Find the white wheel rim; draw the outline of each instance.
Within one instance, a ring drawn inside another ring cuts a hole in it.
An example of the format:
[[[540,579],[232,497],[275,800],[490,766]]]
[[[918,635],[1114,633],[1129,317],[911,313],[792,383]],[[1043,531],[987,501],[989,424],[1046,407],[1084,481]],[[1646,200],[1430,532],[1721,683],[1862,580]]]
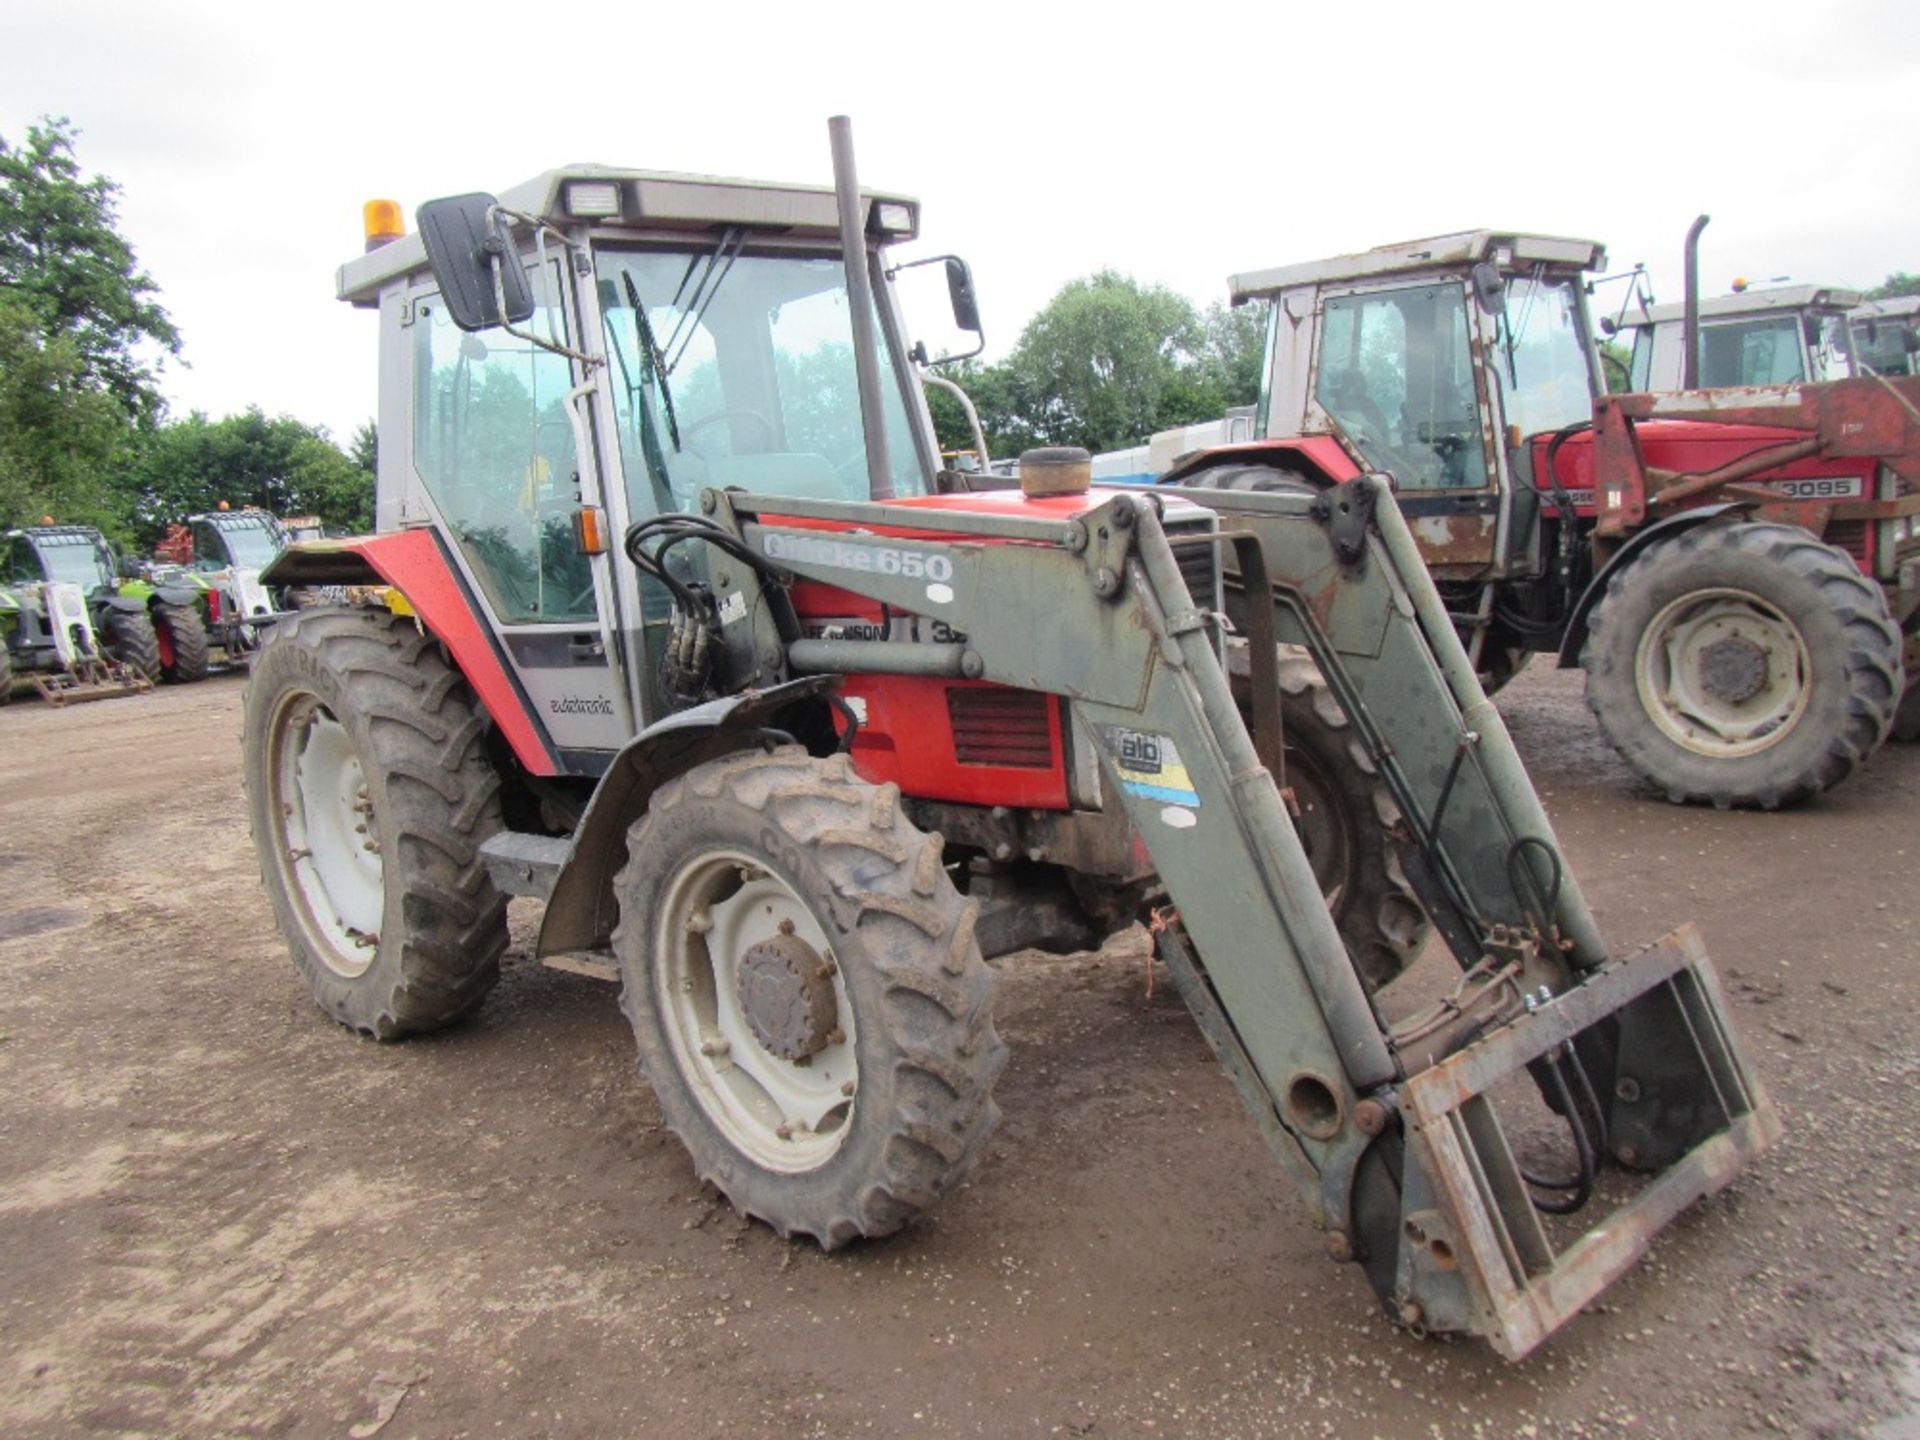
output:
[[[796,891],[747,854],[724,850],[707,852],[683,864],[673,877],[660,912],[653,951],[655,995],[677,1066],[703,1111],[733,1146],[765,1169],[788,1174],[814,1170],[836,1153],[848,1134],[858,1081],[857,1035],[843,975],[836,966],[831,980],[841,1038],[798,1063],[776,1055],[762,1044],[740,1002],[739,965],[748,948],[777,939],[783,922],[824,960],[835,959],[827,938]]]
[[[272,803],[279,823],[278,848],[287,890],[299,909],[327,967],[344,978],[355,978],[367,971],[375,958],[384,909],[384,870],[366,775],[346,729],[316,697],[302,693],[285,700],[274,718]]]
[[[1758,753],[1784,740],[1806,710],[1811,695],[1811,662],[1799,629],[1783,612],[1747,591],[1723,588],[1693,592],[1664,606],[1643,633],[1636,654],[1636,684],[1643,707],[1663,734],[1691,752],[1715,758],[1737,758]]]

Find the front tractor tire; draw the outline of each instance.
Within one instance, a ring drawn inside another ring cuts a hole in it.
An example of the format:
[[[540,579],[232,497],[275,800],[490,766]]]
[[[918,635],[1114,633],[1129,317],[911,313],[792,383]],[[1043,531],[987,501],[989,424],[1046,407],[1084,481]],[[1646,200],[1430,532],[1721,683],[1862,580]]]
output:
[[[991,1019],[995,979],[974,942],[975,905],[958,896],[944,867],[942,838],[917,829],[901,812],[898,788],[858,780],[844,755],[818,761],[796,746],[709,761],[662,788],[628,835],[628,862],[615,881],[620,920],[612,938],[642,1068],[698,1173],[743,1214],[830,1248],[895,1231],[957,1187],[973,1169],[999,1116],[990,1092],[1007,1056]]]
[[[1879,589],[1861,575],[1850,557],[1799,528],[1772,522],[1707,525],[1655,544],[1612,578],[1592,617],[1582,656],[1588,703],[1607,739],[1637,772],[1674,802],[1770,810],[1808,800],[1851,775],[1888,736],[1900,687],[1900,639]]]
[[[161,650],[152,620],[147,612],[110,607],[105,610],[101,624],[101,643],[107,656],[132,670],[148,681],[157,682],[162,674]]]
[[[477,847],[502,826],[499,778],[485,754],[486,720],[440,646],[408,619],[374,611],[321,610],[303,613],[277,624],[253,667],[245,702],[243,755],[250,823],[267,891],[295,962],[323,1011],[360,1034],[383,1040],[439,1028],[472,1012],[496,982],[507,937],[504,900],[489,880]]]
[[[158,643],[161,678],[170,683],[190,683],[206,678],[210,667],[210,644],[208,634],[198,608],[192,604],[178,605],[162,602],[153,606],[152,617]]]

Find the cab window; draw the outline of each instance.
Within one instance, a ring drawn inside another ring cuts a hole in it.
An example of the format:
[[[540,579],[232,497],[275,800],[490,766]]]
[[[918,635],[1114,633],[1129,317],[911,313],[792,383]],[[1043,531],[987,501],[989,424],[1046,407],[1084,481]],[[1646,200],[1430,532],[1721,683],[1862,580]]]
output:
[[[1464,286],[1446,283],[1329,298],[1325,303],[1314,399],[1374,468],[1391,472],[1401,490],[1485,488],[1487,463],[1479,421]]]
[[[565,398],[573,383],[570,361],[499,329],[474,334],[457,329],[435,293],[416,302],[414,464],[497,616],[507,622],[570,622],[593,619],[597,614],[589,566],[572,539],[572,518],[578,507],[578,463]],[[538,308],[523,330],[570,343],[556,267],[529,270]]]

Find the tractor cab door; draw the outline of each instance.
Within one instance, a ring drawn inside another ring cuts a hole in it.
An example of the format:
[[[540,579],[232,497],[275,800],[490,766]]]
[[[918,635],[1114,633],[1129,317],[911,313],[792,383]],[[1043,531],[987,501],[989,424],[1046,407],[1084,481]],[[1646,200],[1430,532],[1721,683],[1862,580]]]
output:
[[[1439,279],[1322,295],[1308,406],[1309,428],[1329,428],[1339,433],[1370,469],[1391,473],[1397,498],[1434,573],[1441,579],[1475,579],[1495,563],[1501,508],[1498,481],[1502,470],[1479,358],[1487,346],[1479,312],[1462,280]]]
[[[498,328],[473,333],[460,330],[430,280],[404,296],[399,335],[409,354],[408,463],[396,492],[381,495],[381,528],[433,525],[536,724],[542,729],[563,773],[598,774],[636,730],[631,705],[613,663],[610,636],[617,628],[609,555],[583,553],[576,518],[583,508],[604,506],[585,415],[577,412],[580,362]],[[560,256],[527,264],[537,308],[522,330],[577,349],[578,312]]]

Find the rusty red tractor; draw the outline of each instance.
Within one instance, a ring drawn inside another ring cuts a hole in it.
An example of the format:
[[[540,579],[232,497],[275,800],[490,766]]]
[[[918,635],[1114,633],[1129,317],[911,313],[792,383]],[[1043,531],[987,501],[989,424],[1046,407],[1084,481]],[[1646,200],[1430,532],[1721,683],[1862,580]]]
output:
[[[1609,741],[1644,779],[1673,800],[1771,808],[1806,800],[1851,775],[1889,735],[1920,736],[1920,378],[1875,377],[1816,384],[1628,395],[1605,393],[1584,281],[1605,259],[1590,241],[1480,230],[1232,277],[1233,300],[1269,303],[1269,338],[1256,441],[1183,456],[1161,483],[1231,489],[1312,491],[1369,472],[1386,473],[1484,683],[1496,689],[1534,652],[1586,669],[1588,701]]]

